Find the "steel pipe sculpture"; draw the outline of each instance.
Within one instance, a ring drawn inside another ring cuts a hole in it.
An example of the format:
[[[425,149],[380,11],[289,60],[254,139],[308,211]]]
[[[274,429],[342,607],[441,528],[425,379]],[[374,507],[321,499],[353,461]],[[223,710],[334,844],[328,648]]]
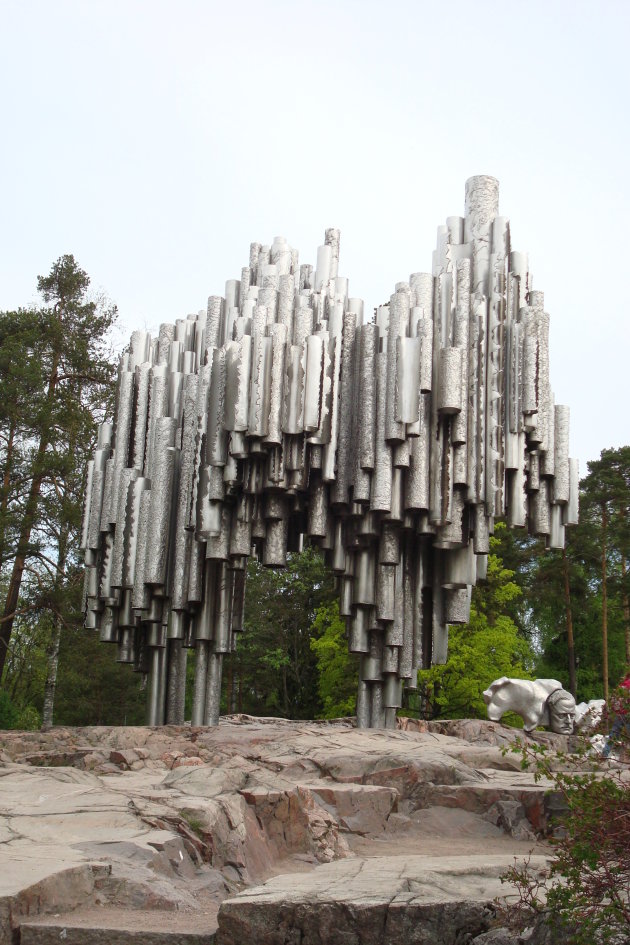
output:
[[[498,215],[498,182],[482,175],[466,182],[466,217],[449,217],[439,231],[432,272],[414,273],[366,320],[361,299],[348,297],[348,280],[338,275],[339,231],[328,229],[315,266],[298,264],[298,253],[279,237],[269,247],[254,243],[240,278],[226,283],[225,297],[211,296],[206,310],[160,327],[158,338],[136,330],[120,364],[114,425],[103,424],[88,472],[82,539],[85,556],[86,625],[118,647],[118,658],[149,676],[148,723],[183,722],[187,650],[196,649],[192,724],[218,724],[223,655],[232,651],[242,630],[246,562],[253,552],[267,567],[284,567],[288,553],[300,549],[303,537],[322,548],[340,583],[340,612],[347,620],[350,651],[361,655],[357,715],[361,727],[391,727],[405,687],[416,687],[416,668],[447,660],[448,625],[468,622],[472,586],[485,575],[494,517],[505,515],[510,526],[527,526],[555,549],[564,546],[564,526],[577,522],[578,466],[568,455],[569,408],[555,405],[549,382],[549,321],[541,292],[533,289],[526,255],[511,250],[508,219]]]

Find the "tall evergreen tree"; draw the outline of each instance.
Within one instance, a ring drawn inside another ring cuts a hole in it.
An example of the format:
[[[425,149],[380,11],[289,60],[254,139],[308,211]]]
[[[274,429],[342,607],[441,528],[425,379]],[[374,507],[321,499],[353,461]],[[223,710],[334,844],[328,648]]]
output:
[[[108,334],[115,315],[115,306],[88,296],[89,278],[70,254],[57,259],[47,276],[38,277],[37,285],[44,303],[43,307],[0,313],[0,578],[5,599],[0,618],[0,681],[9,655],[16,622],[23,613],[52,608],[51,653],[53,671],[63,617],[63,593],[68,571],[75,561],[82,475],[87,455],[92,446],[97,422],[109,408],[113,391],[113,367],[109,352]]]
[[[624,646],[626,663],[630,656],[630,623],[627,564],[630,547],[630,446],[617,449],[603,450],[599,460],[588,463],[588,474],[582,482],[582,516],[590,525],[597,536],[599,547],[601,610],[602,666],[603,696],[608,701],[609,684],[611,675],[609,655],[610,610],[611,604],[621,611],[624,636]]]
[[[521,541],[523,559],[517,567],[517,576],[523,586],[523,616],[538,654],[536,670],[537,675],[557,678],[581,700],[602,697],[621,675],[629,654],[628,578],[630,485],[630,446],[612,450],[603,450],[600,459],[588,464],[588,473],[581,482],[580,525],[566,530],[566,552],[554,551],[532,555],[528,563],[528,540]]]

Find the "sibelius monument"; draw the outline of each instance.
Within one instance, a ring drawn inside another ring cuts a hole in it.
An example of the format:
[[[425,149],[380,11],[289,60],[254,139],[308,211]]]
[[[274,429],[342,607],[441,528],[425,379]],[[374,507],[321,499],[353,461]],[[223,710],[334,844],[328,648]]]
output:
[[[565,526],[578,522],[578,468],[569,455],[569,408],[554,404],[549,371],[549,319],[541,292],[534,289],[526,255],[511,249],[509,221],[498,214],[498,181],[480,175],[467,180],[465,217],[450,217],[440,229],[431,272],[418,272],[396,285],[390,301],[365,318],[363,300],[348,296],[348,280],[338,274],[339,230],[328,229],[315,267],[298,263],[298,253],[279,237],[269,247],[254,243],[240,279],[226,282],[225,297],[211,296],[206,310],[160,327],[158,338],[136,330],[120,363],[114,424],[101,425],[97,447],[88,467],[83,524],[86,626],[118,647],[118,660],[149,676],[147,724],[183,723],[188,648],[196,651],[192,723],[200,726],[218,724],[223,655],[233,650],[242,629],[247,559],[253,553],[268,567],[283,567],[288,553],[300,550],[304,537],[321,549],[339,580],[341,614],[347,618],[349,650],[361,655],[357,715],[359,727],[392,728],[404,688],[415,688],[417,669],[447,659],[448,625],[468,622],[472,586],[484,577],[495,516],[544,537],[549,548],[563,548]]]

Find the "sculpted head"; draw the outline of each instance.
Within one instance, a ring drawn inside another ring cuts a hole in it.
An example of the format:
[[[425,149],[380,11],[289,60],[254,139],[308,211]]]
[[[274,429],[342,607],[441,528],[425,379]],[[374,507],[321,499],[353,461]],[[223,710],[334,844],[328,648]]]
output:
[[[551,731],[561,734],[573,734],[574,728],[576,705],[575,700],[569,692],[563,689],[560,689],[553,692],[548,698],[547,703],[549,714],[549,727]]]

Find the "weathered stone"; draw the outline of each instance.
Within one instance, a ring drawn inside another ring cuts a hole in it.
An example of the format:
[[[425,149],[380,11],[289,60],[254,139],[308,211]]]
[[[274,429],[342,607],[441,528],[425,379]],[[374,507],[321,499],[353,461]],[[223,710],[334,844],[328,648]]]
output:
[[[495,928],[481,934],[472,939],[470,945],[520,945],[521,940],[519,934],[506,928]]]
[[[263,945],[284,945],[288,942],[306,945],[396,945],[404,941],[405,945],[457,945],[489,929],[495,914],[493,899],[505,893],[500,878],[512,861],[507,857],[478,856],[469,858],[409,856],[391,857],[355,858],[323,865],[307,876],[278,876],[258,888],[241,893],[224,902],[220,907],[217,945],[241,945],[244,941]]]
[[[104,762],[93,769],[95,773],[102,774],[114,774],[116,775],[122,773],[122,767],[112,762]]]
[[[587,744],[585,740],[579,736],[570,736],[548,731],[536,731],[528,733],[521,729],[512,728],[503,724],[479,719],[457,719],[451,720],[419,722],[420,731],[440,733],[463,739],[475,744],[488,744],[504,747],[514,744],[517,740],[525,744],[538,744],[560,752],[576,751]],[[412,731],[418,720],[404,720]]]
[[[172,767],[174,768],[185,767],[203,766],[205,763],[199,756],[180,756],[174,760]]]
[[[106,753],[98,751],[92,751],[83,757],[83,767],[85,770],[92,771],[98,769],[102,764],[106,762],[109,756]]]
[[[168,768],[171,769],[173,768],[175,763],[179,758],[183,756],[183,752],[174,750],[162,753],[161,759]]]
[[[261,788],[241,792],[245,800],[253,807],[257,821],[263,827],[270,842],[279,852],[298,853],[312,852],[318,861],[325,862],[349,854],[347,843],[340,834],[338,821],[329,811],[315,802],[312,791],[301,785],[290,791],[271,791]]]
[[[129,769],[132,767],[133,763],[138,761],[139,757],[135,750],[131,749],[124,749],[122,750],[114,750],[110,752],[109,757],[110,762],[124,769]]]
[[[24,759],[26,763],[34,766],[51,767],[80,766],[80,763],[84,756],[91,753],[91,748],[69,747],[67,750],[54,748],[47,750],[42,750],[31,754],[27,754]]]
[[[24,923],[21,927],[21,945],[87,945],[135,945],[140,942],[144,945],[213,945],[216,922],[216,910],[209,910],[204,914],[190,914],[143,911],[122,913],[118,910],[102,909],[97,910],[83,910],[63,915],[46,917]]]
[[[524,805],[513,799],[503,799],[496,802],[483,816],[490,822],[500,827],[516,839],[535,841],[536,836],[528,819]]]
[[[354,729],[347,721],[315,723],[241,717],[207,729],[189,727],[55,729],[46,733],[0,732],[0,748],[10,759],[0,770],[0,845],[9,869],[0,870],[0,942],[28,916],[71,909],[116,908],[124,915],[159,910],[168,916],[183,911],[199,915],[245,885],[250,887],[280,872],[308,885],[320,865],[338,868],[340,900],[318,905],[318,918],[307,919],[311,904],[296,902],[266,916],[271,931],[283,926],[290,942],[294,920],[304,931],[303,943],[325,941],[326,923],[347,930],[352,942],[383,927],[406,943],[421,928],[428,934],[449,936],[447,917],[458,916],[471,936],[484,912],[472,897],[448,900],[447,907],[414,896],[424,884],[404,871],[421,849],[443,882],[444,860],[459,852],[452,892],[478,882],[475,857],[527,855],[535,840],[518,826],[546,829],[545,783],[535,784],[531,773],[519,771],[516,755],[503,757],[496,743],[510,731],[492,722],[426,723],[426,728],[381,732]],[[342,898],[372,873],[375,854],[400,866],[385,869],[386,881],[357,902]],[[48,768],[24,763],[25,757],[41,759],[43,753],[72,757],[74,767]],[[102,863],[111,873],[94,877],[91,864]],[[80,940],[68,921],[66,934]],[[400,892],[385,896],[388,883]],[[460,737],[467,730],[473,740]]]
[[[377,834],[384,830],[391,813],[396,811],[399,794],[397,790],[384,786],[349,784],[327,784],[322,783],[307,786],[317,803],[335,815],[341,827],[350,833],[367,834]]]

